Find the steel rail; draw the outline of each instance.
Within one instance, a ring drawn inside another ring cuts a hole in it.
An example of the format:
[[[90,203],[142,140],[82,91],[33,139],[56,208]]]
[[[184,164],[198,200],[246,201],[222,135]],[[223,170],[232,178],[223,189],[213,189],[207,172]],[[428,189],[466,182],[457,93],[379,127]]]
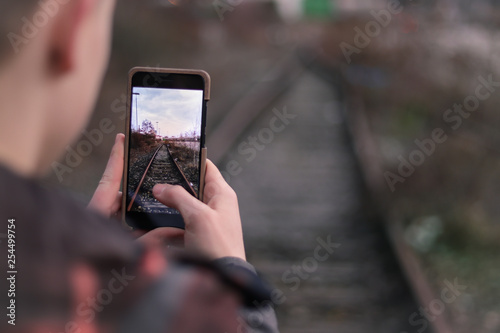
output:
[[[133,196],[132,197],[130,202],[127,208],[127,211],[131,211],[131,209],[141,187],[149,170],[159,151],[164,145],[165,144],[161,144],[156,150],[149,163],[141,179]]]

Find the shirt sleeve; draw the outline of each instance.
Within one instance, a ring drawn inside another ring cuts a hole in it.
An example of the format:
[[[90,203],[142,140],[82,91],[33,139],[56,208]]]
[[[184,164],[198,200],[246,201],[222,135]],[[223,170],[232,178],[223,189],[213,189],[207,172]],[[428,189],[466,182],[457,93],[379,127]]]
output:
[[[252,296],[247,297],[246,304],[240,311],[241,317],[247,326],[247,332],[252,333],[279,333],[278,324],[273,303],[271,297],[263,297],[262,294],[271,294],[271,290],[267,291],[264,283],[258,275],[256,269],[249,263],[239,258],[231,257],[224,257],[214,261],[215,264],[228,274],[234,276],[236,279],[245,281],[245,283],[255,296],[252,300]]]

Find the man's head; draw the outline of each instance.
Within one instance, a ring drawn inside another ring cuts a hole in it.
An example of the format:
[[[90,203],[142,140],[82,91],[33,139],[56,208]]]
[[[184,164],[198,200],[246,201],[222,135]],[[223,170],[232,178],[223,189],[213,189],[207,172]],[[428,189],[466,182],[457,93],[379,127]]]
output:
[[[0,32],[2,39],[0,46],[0,139],[0,162],[5,163],[19,173],[27,175],[39,175],[46,171],[53,160],[57,159],[67,145],[76,139],[88,120],[96,99],[109,56],[114,0],[24,0],[15,2],[0,0]],[[18,157],[15,152],[26,151],[25,157]]]

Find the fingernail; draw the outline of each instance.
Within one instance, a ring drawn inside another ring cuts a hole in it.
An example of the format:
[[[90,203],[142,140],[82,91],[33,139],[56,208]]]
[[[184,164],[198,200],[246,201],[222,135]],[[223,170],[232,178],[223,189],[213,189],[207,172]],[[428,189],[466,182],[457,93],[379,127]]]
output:
[[[115,138],[115,143],[119,143],[120,141],[120,133],[118,133]]]
[[[162,192],[164,187],[161,185],[155,185],[153,189],[153,194],[156,196],[160,195]]]
[[[171,186],[167,184],[158,184],[154,186],[153,190],[153,194],[156,196],[158,196],[162,194],[167,188]]]

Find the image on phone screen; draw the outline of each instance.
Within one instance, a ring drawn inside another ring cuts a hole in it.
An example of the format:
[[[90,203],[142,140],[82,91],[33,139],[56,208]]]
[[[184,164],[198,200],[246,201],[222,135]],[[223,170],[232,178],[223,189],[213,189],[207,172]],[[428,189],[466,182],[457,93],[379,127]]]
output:
[[[177,210],[165,206],[154,197],[152,191],[155,184],[163,184],[180,185],[194,196],[198,197],[200,182],[200,160],[202,119],[204,96],[203,90],[149,87],[132,87],[129,141],[129,153],[126,210],[133,213],[166,214],[180,214]]]

